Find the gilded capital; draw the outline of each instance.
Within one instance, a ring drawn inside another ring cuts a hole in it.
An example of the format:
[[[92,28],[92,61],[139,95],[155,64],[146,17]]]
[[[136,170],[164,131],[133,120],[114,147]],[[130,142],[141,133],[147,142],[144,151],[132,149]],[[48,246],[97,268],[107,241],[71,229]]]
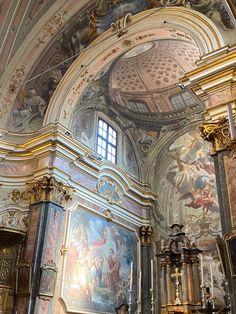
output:
[[[70,187],[63,184],[62,182],[58,181],[53,177],[48,177],[44,176],[43,178],[35,182],[31,183],[29,183],[27,189],[26,193],[30,196],[31,202],[31,204],[44,201],[57,203],[59,205],[64,206],[68,201],[72,199],[73,193],[73,189]]]
[[[139,232],[141,241],[141,245],[146,245],[144,246],[151,245],[153,232],[153,228],[150,226],[142,226],[139,228]]]
[[[203,124],[199,127],[200,129],[201,135],[204,140],[209,141],[212,145],[212,152],[213,154],[219,151],[226,149],[232,149],[232,143],[230,139],[229,123],[227,118],[223,117],[225,118],[221,118],[218,122],[210,123],[201,123]]]

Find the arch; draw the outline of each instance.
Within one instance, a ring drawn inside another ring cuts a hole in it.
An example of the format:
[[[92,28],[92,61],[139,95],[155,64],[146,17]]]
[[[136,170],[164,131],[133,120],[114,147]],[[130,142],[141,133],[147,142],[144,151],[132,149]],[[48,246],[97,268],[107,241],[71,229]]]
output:
[[[132,17],[131,23],[127,29],[127,33],[125,36],[117,37],[117,33],[110,29],[101,35],[76,59],[59,84],[50,102],[49,107],[44,120],[44,125],[57,122],[68,128],[70,127],[71,116],[73,113],[74,109],[85,89],[94,79],[98,73],[112,61],[134,47],[147,42],[160,39],[173,39],[190,41],[196,44],[199,48],[202,56],[223,47],[224,43],[222,35],[212,21],[200,13],[189,9],[177,7],[168,7],[170,8],[155,9],[147,10]]]

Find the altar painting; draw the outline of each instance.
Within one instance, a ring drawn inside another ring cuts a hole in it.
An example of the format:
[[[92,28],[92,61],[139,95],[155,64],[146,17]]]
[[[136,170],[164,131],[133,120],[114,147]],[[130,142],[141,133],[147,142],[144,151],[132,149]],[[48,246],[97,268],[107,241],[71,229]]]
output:
[[[66,256],[66,261],[64,277],[63,298],[68,306],[68,310],[84,310],[93,312],[96,311],[102,311],[108,313],[115,313],[115,308],[123,303],[128,303],[128,291],[130,282],[131,264],[132,261],[134,266],[133,273],[136,274],[136,266],[137,244],[135,233],[123,227],[108,221],[85,210],[79,209],[72,211],[70,219],[67,245],[68,249]],[[135,282],[136,276],[133,276],[134,284],[133,290],[134,290],[133,296],[135,296]]]

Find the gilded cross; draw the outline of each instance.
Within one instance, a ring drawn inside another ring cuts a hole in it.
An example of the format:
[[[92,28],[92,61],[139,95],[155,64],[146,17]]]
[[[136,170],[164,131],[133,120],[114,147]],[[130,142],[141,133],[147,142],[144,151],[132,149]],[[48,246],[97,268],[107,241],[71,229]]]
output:
[[[174,278],[176,286],[176,294],[175,305],[180,305],[181,303],[180,299],[179,298],[179,286],[180,282],[179,280],[181,276],[182,278],[182,270],[180,273],[179,270],[176,266],[175,271],[175,273],[171,274],[171,277]]]

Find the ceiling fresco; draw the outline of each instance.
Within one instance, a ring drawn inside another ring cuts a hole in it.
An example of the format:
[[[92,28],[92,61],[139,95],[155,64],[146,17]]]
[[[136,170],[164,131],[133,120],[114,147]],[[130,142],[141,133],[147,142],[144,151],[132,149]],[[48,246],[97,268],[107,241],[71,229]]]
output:
[[[142,102],[147,106],[148,112],[164,112],[174,110],[169,97],[174,94],[178,94],[180,89],[178,83],[180,78],[187,72],[197,67],[195,63],[200,57],[200,53],[198,47],[194,42],[190,42],[178,40],[158,40],[160,41],[150,42],[132,49],[116,62],[112,70],[109,81],[109,87],[111,98],[119,105],[124,106],[129,108],[129,100]]]
[[[3,21],[1,28],[2,48],[0,52],[0,71],[4,72],[23,41],[40,19],[44,17],[52,6],[63,11],[60,16],[54,10],[54,19],[49,19],[48,31],[51,38],[50,45],[47,45],[32,69],[26,76],[21,87],[17,87],[18,94],[8,119],[8,130],[15,132],[30,132],[41,127],[43,122],[44,116],[51,98],[59,82],[74,60],[101,34],[110,27],[113,22],[129,13],[133,15],[150,8],[155,8],[159,9],[164,6],[184,6],[202,13],[209,17],[217,26],[224,36],[226,43],[233,39],[236,32],[234,23],[233,14],[225,0],[208,1],[194,0],[190,1],[180,0],[154,0],[136,1],[132,0],[90,1],[85,1],[83,6],[66,22],[63,14],[67,14],[62,7],[72,5],[73,1],[32,1],[21,1],[17,8],[13,8],[9,1],[2,1],[0,8],[0,15]],[[165,112],[172,111],[168,93],[164,96],[160,96],[160,90],[165,90],[176,83],[181,74],[193,67],[193,63],[198,57],[197,48],[193,46],[187,48],[184,42],[182,48],[175,42],[162,43],[158,42],[145,52],[150,60],[143,60],[145,78],[148,88],[144,88],[144,81],[140,79],[140,74],[134,79],[132,67],[132,63],[136,58],[142,60],[143,54],[132,56],[128,54],[115,65],[117,74],[122,72],[122,64],[129,65],[130,73],[122,80],[112,80],[113,87],[123,93],[132,91],[141,92],[158,91],[157,95],[152,96],[152,101],[146,98],[150,112]],[[182,50],[183,56],[179,58],[177,54],[170,56],[178,50]],[[38,38],[38,47],[44,44],[44,38]],[[154,66],[164,67],[155,72]],[[151,69],[150,65],[155,57],[155,64]],[[119,105],[125,107],[125,101]],[[171,94],[179,92],[172,90]],[[191,52],[193,56],[186,56]],[[171,71],[169,71],[169,65],[171,65]]]

